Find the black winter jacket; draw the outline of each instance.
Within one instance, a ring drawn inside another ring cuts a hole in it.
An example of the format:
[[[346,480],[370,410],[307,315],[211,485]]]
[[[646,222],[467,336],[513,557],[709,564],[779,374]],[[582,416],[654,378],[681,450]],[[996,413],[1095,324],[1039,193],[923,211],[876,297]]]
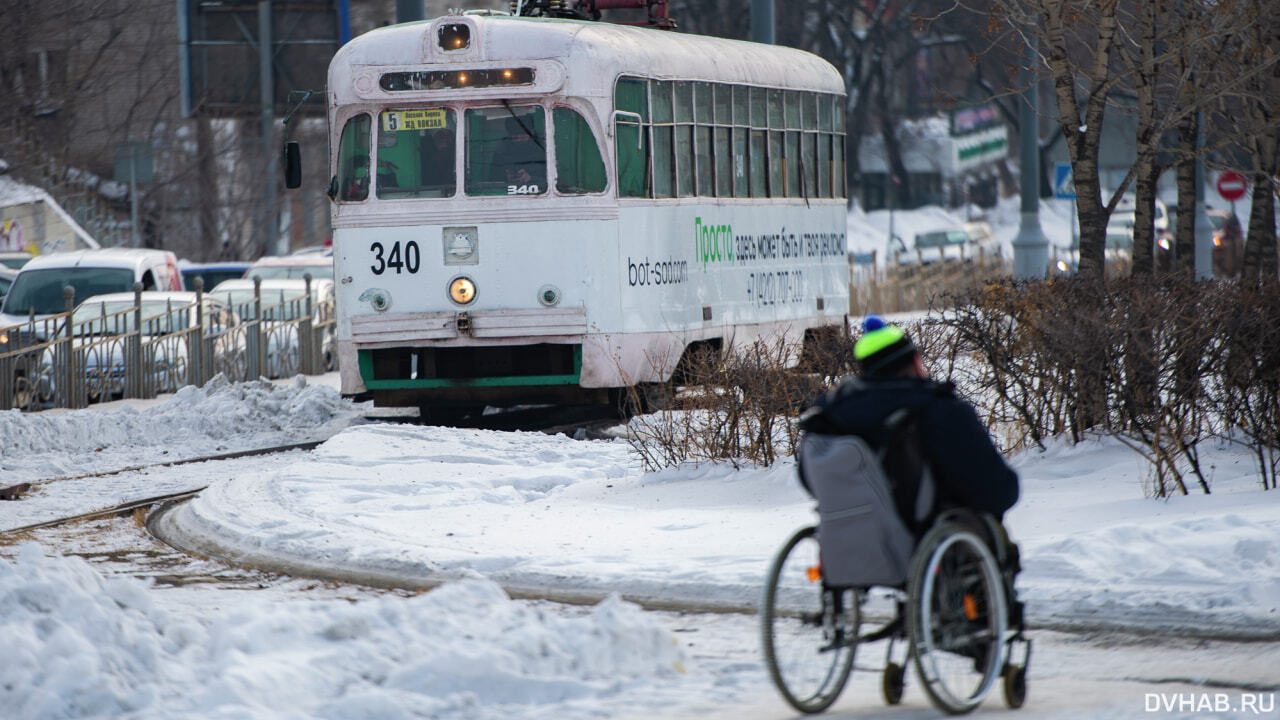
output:
[[[917,421],[921,450],[937,484],[938,506],[958,506],[991,513],[998,518],[1017,501],[1019,494],[1018,476],[1005,462],[970,404],[955,396],[953,385],[919,378],[899,377],[886,379],[848,378],[818,402],[826,421],[836,426],[832,430],[859,435],[874,448],[882,447],[886,419],[900,408],[910,408]]]

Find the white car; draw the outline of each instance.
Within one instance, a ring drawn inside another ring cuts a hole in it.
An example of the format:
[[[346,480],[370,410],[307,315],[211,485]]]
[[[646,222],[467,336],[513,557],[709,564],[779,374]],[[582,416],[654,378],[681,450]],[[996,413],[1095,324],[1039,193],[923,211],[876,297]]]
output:
[[[327,279],[332,280],[334,275],[333,258],[332,254],[295,254],[286,256],[269,256],[261,258],[253,263],[244,274],[244,278],[260,277],[264,280],[273,279],[304,279],[305,274],[310,274],[313,279]]]
[[[301,370],[298,326],[306,317],[306,281],[302,279],[262,279],[260,290],[256,291],[253,279],[244,278],[224,281],[207,294],[218,298],[234,310],[248,323],[257,318],[255,292],[261,292],[262,331],[266,336],[266,366],[262,373],[272,378],[292,376]],[[321,334],[321,349],[323,370],[336,369],[335,332],[333,318],[334,296],[334,282],[330,279],[313,279],[310,286],[312,307],[310,320],[313,329]]]
[[[136,296],[131,292],[93,296],[81,303],[70,316],[73,349],[82,364],[78,374],[86,383],[87,399],[91,402],[118,397],[124,394],[128,362],[132,352],[142,352],[143,383],[153,392],[173,392],[183,385],[192,383],[189,345],[195,329],[203,319],[206,346],[213,354],[215,368],[242,361],[243,347],[233,330],[239,320],[223,300],[204,296],[202,317],[197,311],[197,293],[182,291],[148,291]],[[50,398],[66,371],[55,367],[56,345],[44,349],[41,362],[41,391]],[[64,326],[59,329],[59,337],[65,333]],[[140,313],[141,332],[137,321]]]
[[[976,262],[980,255],[990,260],[999,259],[1001,252],[990,225],[984,222],[970,222],[958,227],[915,234],[911,248],[907,248],[900,238],[895,236],[890,248],[891,256],[898,265],[911,265],[920,262],[927,264],[940,261],[947,262]]]

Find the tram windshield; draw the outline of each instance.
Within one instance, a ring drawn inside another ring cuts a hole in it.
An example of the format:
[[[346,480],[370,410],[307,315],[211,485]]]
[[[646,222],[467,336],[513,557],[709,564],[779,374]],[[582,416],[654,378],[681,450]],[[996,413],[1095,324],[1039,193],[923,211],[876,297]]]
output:
[[[556,170],[556,191],[563,196],[606,192],[608,185],[606,166],[591,125],[579,111],[558,105],[549,112],[541,106],[506,106],[460,110],[449,107],[383,110],[376,115],[376,133],[372,133],[370,115],[354,115],[345,125],[338,143],[338,172],[331,193],[338,202],[360,202],[369,198],[370,165],[376,165],[372,183],[378,200],[450,198],[457,195],[457,170],[460,158],[464,170],[464,191],[468,196],[543,196],[548,194],[548,163],[554,158]],[[554,123],[556,142],[554,157],[549,154],[548,123]],[[377,147],[371,159],[371,138]],[[457,153],[459,143],[464,151],[461,158]]]
[[[377,160],[376,193],[378,198],[385,199],[452,197],[456,189],[456,143],[457,131],[454,111],[451,107],[413,110],[387,110],[379,114]]]
[[[546,120],[541,106],[518,107],[466,109],[465,187],[467,195],[542,195],[547,189]]]

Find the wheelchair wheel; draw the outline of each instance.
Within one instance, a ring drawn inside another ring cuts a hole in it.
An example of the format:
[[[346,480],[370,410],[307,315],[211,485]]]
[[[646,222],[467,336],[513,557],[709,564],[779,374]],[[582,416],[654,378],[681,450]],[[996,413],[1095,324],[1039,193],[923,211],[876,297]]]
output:
[[[761,612],[762,647],[766,665],[774,683],[787,702],[799,712],[814,713],[823,711],[835,701],[844,687],[853,666],[859,621],[859,597],[853,589],[830,589],[822,582],[819,547],[815,527],[807,527],[794,534],[777,554],[768,572]]]
[[[907,624],[917,671],[927,694],[936,707],[950,714],[963,714],[971,711],[979,705],[1002,673],[1005,663],[1006,604],[1001,574],[990,550],[978,536],[960,524],[947,522],[934,527],[922,540],[913,558],[908,583]]]
[[[886,665],[882,675],[882,695],[885,703],[892,706],[900,704],[904,694],[905,686],[905,667],[896,663],[891,662]]]

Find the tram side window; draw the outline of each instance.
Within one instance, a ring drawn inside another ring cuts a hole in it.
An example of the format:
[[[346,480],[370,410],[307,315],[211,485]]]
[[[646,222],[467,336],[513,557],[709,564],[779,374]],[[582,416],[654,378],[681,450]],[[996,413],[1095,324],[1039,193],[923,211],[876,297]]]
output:
[[[379,115],[376,196],[383,199],[428,198],[452,197],[456,189],[456,124],[454,111],[448,107],[418,110],[389,110]]]
[[[694,83],[678,81],[673,83],[674,97],[675,142],[676,195],[680,197],[690,197],[697,194],[694,182],[695,164],[694,160],[693,113],[693,97]]]
[[[732,132],[733,154],[733,197],[749,197],[747,149],[747,135],[749,131],[745,128],[735,127]]]
[[[366,113],[350,118],[344,126],[338,145],[337,173],[332,184],[332,195],[336,195],[337,199],[344,202],[364,201],[368,198],[369,185],[370,147],[370,117]]]
[[[469,109],[465,115],[465,190],[468,195],[488,196],[497,195],[542,195],[547,189],[547,150],[544,112],[540,106]]]
[[[732,96],[733,148],[733,170],[734,182],[733,193],[736,198],[750,197],[748,179],[748,137],[750,121],[748,107],[749,88],[742,85],[735,85],[731,87]]]
[[[833,195],[836,197],[845,197],[845,168],[844,164],[845,154],[845,138],[841,135],[833,135],[833,142],[832,183]]]
[[[618,193],[620,197],[645,197],[648,192],[648,150],[643,131],[648,119],[647,83],[639,78],[621,78],[616,82],[615,95],[615,127]]]
[[[672,109],[672,84],[668,81],[651,80],[649,85],[652,108],[653,178],[653,198],[669,198],[675,195],[674,178],[674,131]]]
[[[802,184],[801,137],[797,131],[801,126],[800,110],[802,93],[791,91],[781,94],[783,108],[779,110],[777,119],[781,124],[774,126],[771,104],[771,127],[786,128],[784,155],[786,159],[778,158],[784,164],[785,193],[786,197],[807,197],[812,195],[812,190]]]
[[[605,166],[593,133],[585,118],[573,109],[565,107],[555,107],[553,111],[556,151],[556,188],[558,192],[568,194],[598,193],[604,191],[607,186]]]
[[[713,198],[716,194],[714,184],[714,150],[712,142],[713,104],[713,85],[705,82],[694,83],[694,118],[696,125],[694,131],[694,150],[696,185],[696,195]]]

